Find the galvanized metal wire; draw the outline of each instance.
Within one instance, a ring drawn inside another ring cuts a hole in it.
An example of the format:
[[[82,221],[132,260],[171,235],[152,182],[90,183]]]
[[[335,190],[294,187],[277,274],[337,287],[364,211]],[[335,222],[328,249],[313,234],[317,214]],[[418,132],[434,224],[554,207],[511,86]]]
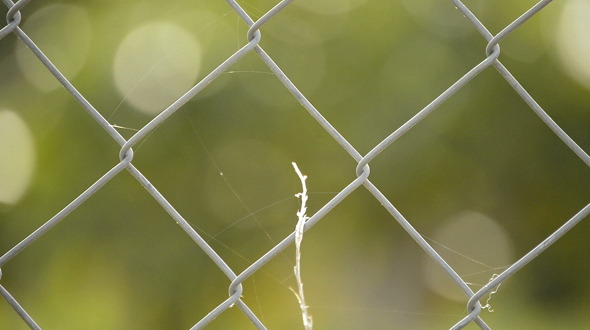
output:
[[[473,322],[483,329],[491,329],[480,315],[482,308],[480,300],[508,278],[514,275],[527,264],[543,252],[590,214],[590,203],[569,219],[557,230],[475,293],[449,264],[436,251],[397,209],[370,179],[370,163],[399,138],[417,125],[474,78],[487,69],[492,68],[498,72],[535,113],[584,163],[590,167],[590,157],[543,109],[499,60],[501,54],[500,43],[519,27],[549,4],[552,0],[544,0],[539,2],[494,36],[460,0],[451,0],[452,5],[459,9],[466,18],[488,43],[483,53],[482,60],[431,102],[364,155],[358,152],[347,140],[300,91],[260,45],[262,37],[261,31],[267,22],[280,14],[294,0],[283,0],[255,21],[235,0],[225,0],[228,4],[243,21],[250,27],[246,36],[247,44],[237,50],[183,95],[160,113],[130,138],[126,139],[111,125],[59,70],[19,25],[23,19],[20,11],[28,4],[30,0],[21,0],[15,3],[10,0],[1,0],[9,9],[7,15],[7,25],[0,30],[0,40],[12,33],[18,37],[79,104],[113,140],[120,145],[119,162],[54,216],[0,257],[0,268],[50,230],[118,174],[126,170],[139,182],[225,275],[230,281],[228,298],[220,300],[219,305],[200,319],[196,314],[193,329],[201,329],[235,304],[258,329],[267,329],[260,319],[241,299],[244,281],[258,271],[266,264],[295,241],[295,232],[286,237],[238,275],[150,182],[133,164],[134,153],[133,148],[169,118],[174,113],[248,53],[254,52],[301,105],[357,163],[355,179],[347,185],[306,222],[304,230],[309,230],[350,194],[362,186],[370,192],[426,254],[439,265],[466,295],[466,316],[455,324],[451,329],[460,329]],[[36,322],[17,301],[4,286],[0,285],[0,294],[31,329],[41,329]]]

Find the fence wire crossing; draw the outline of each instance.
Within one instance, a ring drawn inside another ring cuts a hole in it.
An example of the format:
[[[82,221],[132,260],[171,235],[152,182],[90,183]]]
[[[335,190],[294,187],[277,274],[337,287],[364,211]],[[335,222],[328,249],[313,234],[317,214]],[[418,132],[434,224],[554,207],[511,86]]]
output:
[[[249,27],[247,34],[248,43],[239,49],[188,91],[127,140],[98,112],[46,56],[43,52],[19,26],[22,19],[20,11],[31,0],[21,0],[15,3],[10,0],[1,0],[8,7],[7,24],[0,31],[0,40],[12,32],[22,41],[81,106],[120,146],[119,162],[53,217],[0,257],[0,268],[52,228],[117,175],[125,170],[135,177],[139,182],[229,279],[229,296],[194,325],[191,329],[201,329],[233,305],[237,306],[259,330],[267,328],[241,299],[243,282],[295,241],[295,231],[288,236],[238,275],[231,268],[133,164],[134,153],[132,148],[154,130],[181,107],[248,53],[254,52],[308,112],[357,163],[356,172],[357,178],[345,187],[306,222],[304,230],[310,229],[353,191],[362,186],[370,192],[422,249],[448,274],[467,297],[467,314],[451,328],[460,329],[473,322],[483,329],[491,329],[480,315],[482,308],[480,299],[489,294],[498,286],[525,266],[590,214],[590,203],[564,223],[561,227],[483,287],[475,292],[433,248],[369,179],[370,162],[400,137],[410,130],[479,74],[490,67],[496,70],[540,118],[584,163],[590,167],[590,156],[558,126],[499,60],[501,41],[552,1],[544,0],[539,2],[494,36],[460,0],[449,0],[461,12],[488,43],[485,49],[485,58],[430,103],[378,144],[365,155],[360,154],[322,115],[291,81],[288,77],[259,44],[261,40],[261,30],[265,24],[288,6],[294,0],[282,0],[255,22],[235,0],[225,0]],[[31,329],[42,329],[9,292],[6,288],[0,285],[0,294]]]

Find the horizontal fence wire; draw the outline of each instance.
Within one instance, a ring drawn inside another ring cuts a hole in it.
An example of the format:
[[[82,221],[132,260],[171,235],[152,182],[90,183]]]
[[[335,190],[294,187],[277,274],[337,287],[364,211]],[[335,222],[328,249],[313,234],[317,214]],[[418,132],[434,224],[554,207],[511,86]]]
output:
[[[350,156],[357,163],[356,178],[346,186],[306,221],[304,231],[309,230],[353,192],[362,186],[367,189],[418,245],[455,283],[466,295],[466,315],[455,324],[451,329],[461,329],[473,322],[482,329],[490,329],[480,314],[482,310],[480,300],[538,256],[590,214],[590,204],[585,206],[548,237],[475,293],[461,277],[396,208],[370,179],[370,163],[402,136],[418,124],[481,73],[488,69],[497,71],[533,111],[586,165],[590,167],[590,157],[544,110],[500,61],[500,43],[528,20],[549,4],[551,0],[540,1],[494,35],[484,26],[465,4],[458,0],[451,0],[451,4],[459,10],[487,42],[481,61],[431,102],[364,155],[358,152],[352,145],[321,113],[300,91],[266,51],[260,45],[262,28],[272,19],[291,4],[294,0],[283,0],[255,21],[235,0],[225,0],[235,13],[249,26],[246,37],[247,43],[222,62],[192,88],[162,111],[127,140],[95,108],[60,71],[20,26],[23,17],[20,11],[31,1],[22,0],[15,3],[10,0],[2,0],[8,9],[7,24],[0,31],[0,40],[12,33],[24,44],[94,120],[120,147],[119,157],[120,161],[54,216],[0,257],[0,268],[50,230],[120,173],[126,170],[144,187],[169,215],[215,264],[230,281],[229,296],[199,320],[197,315],[192,329],[201,329],[235,304],[258,329],[267,329],[262,321],[242,299],[244,281],[254,274],[286,248],[293,244],[296,236],[293,232],[240,273],[236,273],[168,201],[133,164],[134,153],[133,148],[169,118],[174,113],[249,53],[255,53],[259,58],[309,114]],[[0,294],[30,328],[41,329],[35,321],[4,286],[0,285]]]

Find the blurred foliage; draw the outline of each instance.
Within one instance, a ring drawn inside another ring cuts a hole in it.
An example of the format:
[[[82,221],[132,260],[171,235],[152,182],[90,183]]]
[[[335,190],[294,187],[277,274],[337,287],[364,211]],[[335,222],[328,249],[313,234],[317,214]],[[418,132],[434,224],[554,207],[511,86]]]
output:
[[[475,279],[465,277],[474,290],[526,253],[590,201],[590,170],[550,131],[493,68],[487,69],[371,163],[371,180],[454,267],[482,273]],[[248,55],[183,107],[136,147],[134,163],[238,274],[295,229],[300,184],[289,162],[295,161],[308,176],[310,216],[355,178],[355,162],[305,111],[254,53]],[[121,173],[53,229],[3,267],[2,283],[44,329],[188,329],[227,297],[228,279],[129,174]],[[263,27],[261,45],[325,117],[363,155],[485,58],[485,41],[450,2],[353,0],[343,2],[303,0],[292,4]],[[362,186],[304,235],[302,269],[307,299],[317,329],[414,329],[447,328],[464,316],[466,300],[435,292],[426,278],[444,275]],[[58,66],[81,62],[78,72],[63,71],[74,85],[127,138],[153,118],[126,101],[132,91],[117,91],[113,69],[117,48],[134,29],[154,21],[174,24],[189,32],[200,45],[200,72],[194,84],[244,44],[248,27],[224,1],[64,1],[33,1],[23,9],[23,27]],[[0,249],[3,254],[55,214],[118,162],[119,147],[63,88],[42,91],[20,68],[19,41],[11,34],[0,42],[0,107],[15,111],[32,130],[36,153],[35,174],[25,196],[15,205],[4,205],[0,211]],[[590,284],[580,276],[590,272],[587,219],[502,286],[490,301],[495,313],[483,312],[483,317],[493,328],[508,329],[588,328]],[[554,40],[564,2],[549,5],[503,41],[500,60],[582,148],[590,151],[590,91],[565,72]],[[297,302],[289,287],[296,287],[293,277],[294,249],[290,247],[245,282],[243,299],[270,329],[302,329]],[[495,263],[493,246],[479,245],[487,232],[458,232],[451,239],[439,232],[465,211],[480,214],[506,238],[494,241],[512,252],[504,264]],[[498,32],[536,2],[466,0],[467,4],[493,34]],[[76,20],[46,19],[37,35],[28,29],[28,18],[45,7],[70,6],[87,15],[87,28],[80,29]],[[253,327],[237,308],[232,308],[210,324],[210,329],[245,329]],[[27,328],[5,302],[0,302],[0,329]],[[276,4],[274,0],[238,1],[255,20]],[[137,84],[168,85],[154,79],[149,73],[161,64],[147,65]]]

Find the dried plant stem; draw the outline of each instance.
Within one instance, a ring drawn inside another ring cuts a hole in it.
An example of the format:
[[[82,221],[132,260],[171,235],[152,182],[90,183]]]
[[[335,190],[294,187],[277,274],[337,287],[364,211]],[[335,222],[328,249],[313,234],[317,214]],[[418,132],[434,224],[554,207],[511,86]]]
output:
[[[304,328],[307,330],[312,330],[313,326],[312,318],[308,311],[308,306],[306,305],[303,287],[303,283],[301,277],[301,244],[303,237],[305,223],[309,219],[306,214],[306,204],[308,197],[306,183],[307,176],[303,175],[295,162],[291,162],[295,171],[301,181],[302,191],[294,196],[301,199],[301,206],[298,212],[296,213],[298,220],[295,231],[296,261],[294,268],[294,272],[298,287],[298,291],[291,289],[297,298],[301,309]]]

